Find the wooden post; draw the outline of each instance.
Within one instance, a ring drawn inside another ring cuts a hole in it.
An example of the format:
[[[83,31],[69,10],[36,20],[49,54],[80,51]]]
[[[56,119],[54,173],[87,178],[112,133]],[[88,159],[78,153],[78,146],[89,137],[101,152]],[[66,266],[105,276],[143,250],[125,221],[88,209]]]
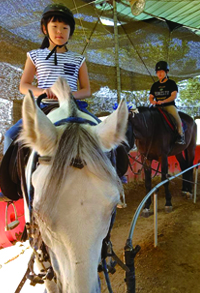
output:
[[[113,12],[114,28],[114,32],[115,50],[115,61],[117,80],[117,100],[118,104],[119,104],[121,97],[121,79],[120,74],[119,57],[119,42],[118,38],[117,17],[117,9],[116,2],[117,1],[113,0]]]

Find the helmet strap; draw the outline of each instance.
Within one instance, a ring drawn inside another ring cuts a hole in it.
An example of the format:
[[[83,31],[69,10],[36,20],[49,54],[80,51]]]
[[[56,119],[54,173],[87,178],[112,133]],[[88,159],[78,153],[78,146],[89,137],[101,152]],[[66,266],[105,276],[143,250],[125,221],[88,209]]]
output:
[[[48,55],[45,59],[46,60],[48,60],[53,54],[54,52],[54,64],[57,65],[57,57],[56,50],[57,48],[61,48],[67,44],[68,42],[68,41],[66,42],[62,45],[55,45],[55,46]],[[54,44],[55,44],[50,38],[46,27],[47,34],[46,33],[46,37]]]
[[[166,71],[166,76],[160,81],[162,82],[166,79],[168,79],[168,76]]]

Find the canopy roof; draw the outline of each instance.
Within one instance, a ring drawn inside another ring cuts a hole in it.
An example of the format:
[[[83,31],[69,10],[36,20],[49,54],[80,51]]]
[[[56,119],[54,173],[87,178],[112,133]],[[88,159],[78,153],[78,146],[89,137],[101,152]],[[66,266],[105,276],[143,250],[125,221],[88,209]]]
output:
[[[119,60],[121,71],[121,77],[122,89],[127,90],[132,90],[149,89],[155,77],[155,64],[160,60],[165,60],[169,62],[170,70],[170,76],[177,81],[200,74],[200,20],[199,15],[200,5],[200,1],[186,0],[146,0],[145,12],[136,17],[131,13],[131,9],[128,0],[117,1],[117,12],[119,24],[118,28],[119,46]],[[102,86],[108,86],[113,89],[116,89],[117,79],[116,81],[114,29],[113,26],[103,25],[101,19],[106,18],[112,20],[113,16],[113,10],[112,1],[68,0],[51,1],[47,0],[0,0],[0,32],[1,36],[0,41],[0,61],[9,63],[16,66],[23,67],[26,57],[26,52],[34,48],[38,48],[42,41],[43,37],[40,31],[40,20],[43,9],[51,2],[62,3],[69,7],[73,12],[76,20],[76,28],[75,33],[69,43],[68,48],[86,56],[91,83],[92,91],[96,91]]]

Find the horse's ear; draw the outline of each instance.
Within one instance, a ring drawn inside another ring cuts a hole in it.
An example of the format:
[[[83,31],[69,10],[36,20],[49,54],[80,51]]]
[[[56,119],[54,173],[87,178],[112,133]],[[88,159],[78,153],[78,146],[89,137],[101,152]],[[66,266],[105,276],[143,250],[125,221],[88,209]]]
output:
[[[37,105],[34,97],[31,91],[25,96],[23,103],[22,109],[23,127],[20,138],[27,146],[29,146],[35,150],[41,155],[47,154],[51,153],[55,146],[57,139],[57,133],[56,128],[45,114],[41,110]]]
[[[64,78],[61,77],[60,76],[52,86],[51,89],[56,96],[58,97],[59,101],[59,103],[65,102],[69,99],[71,90],[67,82]]]
[[[111,149],[115,146],[119,145],[122,141],[126,141],[125,135],[127,127],[128,117],[128,111],[125,99],[122,99],[116,111],[111,114],[102,122],[96,126],[92,127],[96,133],[98,138],[102,145],[103,149],[107,151]]]

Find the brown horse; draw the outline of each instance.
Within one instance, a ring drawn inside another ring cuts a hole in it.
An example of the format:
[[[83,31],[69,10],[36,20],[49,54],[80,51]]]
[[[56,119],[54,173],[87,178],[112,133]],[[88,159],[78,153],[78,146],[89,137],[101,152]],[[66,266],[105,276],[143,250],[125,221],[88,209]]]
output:
[[[168,173],[168,157],[175,155],[179,163],[182,171],[193,165],[196,145],[197,127],[193,119],[185,113],[179,112],[181,118],[185,123],[185,139],[186,143],[183,145],[175,144],[177,133],[176,131],[172,131],[159,111],[155,108],[139,107],[138,109],[139,113],[134,113],[129,119],[129,123],[131,123],[133,130],[133,135],[135,138],[135,142],[142,158],[142,163],[144,163],[145,181],[146,192],[148,193],[152,188],[151,181],[151,164],[153,159],[161,163],[161,173],[162,171],[161,181],[165,180]],[[183,180],[182,192],[187,193],[192,193],[192,186],[190,182],[187,182],[193,180],[193,170],[183,173],[183,178],[188,181]],[[172,210],[171,195],[169,189],[169,183],[164,184],[166,199],[165,210],[169,212]],[[151,201],[151,197],[146,201],[143,213],[144,216],[149,216]]]

